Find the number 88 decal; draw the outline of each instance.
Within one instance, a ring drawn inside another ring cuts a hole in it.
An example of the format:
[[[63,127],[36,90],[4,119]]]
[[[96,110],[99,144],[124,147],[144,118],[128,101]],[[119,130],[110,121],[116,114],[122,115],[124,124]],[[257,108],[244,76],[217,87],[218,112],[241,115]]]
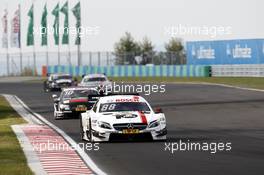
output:
[[[115,109],[116,105],[117,104],[109,104],[111,105],[107,104],[105,104],[101,107],[101,111],[111,111]]]

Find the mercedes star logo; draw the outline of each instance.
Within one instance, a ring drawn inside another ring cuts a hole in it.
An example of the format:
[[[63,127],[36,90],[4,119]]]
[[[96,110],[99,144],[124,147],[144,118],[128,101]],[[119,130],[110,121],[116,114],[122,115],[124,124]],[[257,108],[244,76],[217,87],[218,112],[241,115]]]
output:
[[[127,126],[128,129],[133,129],[134,127],[132,123],[129,123]]]

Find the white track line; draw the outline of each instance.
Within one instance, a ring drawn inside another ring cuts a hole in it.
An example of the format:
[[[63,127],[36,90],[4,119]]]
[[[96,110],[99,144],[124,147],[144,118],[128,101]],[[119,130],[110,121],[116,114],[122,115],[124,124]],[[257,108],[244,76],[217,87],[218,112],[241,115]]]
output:
[[[36,118],[36,121],[42,120],[41,121],[49,126],[56,131],[72,146],[77,144],[75,141],[62,130],[53,124],[37,113],[33,112],[23,101],[16,96],[13,96],[22,106],[36,116],[37,117],[30,117],[30,119],[26,117],[27,118],[26,121],[30,120],[31,118],[35,121]],[[99,175],[107,175],[105,172],[100,169],[88,155],[84,150],[79,147],[76,147],[76,151],[80,156],[81,157],[88,167],[90,167],[92,171]],[[21,109],[18,104],[12,106],[17,112],[17,109]],[[9,102],[10,104],[15,102],[12,99],[10,102],[10,98],[6,98]],[[28,113],[24,113],[20,112],[19,114],[22,116],[26,115],[24,114],[28,115]],[[2,95],[5,96],[9,96],[6,94]]]
[[[237,86],[224,84],[219,83],[215,83],[201,82],[166,82],[165,82],[162,81],[157,83],[163,84],[161,83],[165,84],[173,84],[171,85],[177,84],[182,85],[180,84],[185,85],[185,84],[188,85],[200,85],[217,86],[229,88],[232,88],[241,90],[254,91],[260,92],[264,92],[264,89],[261,89],[249,88]],[[150,81],[149,82],[147,81],[145,82],[125,82],[128,83],[142,83],[144,84],[155,83]]]
[[[214,83],[198,82],[169,82],[165,84],[183,84],[198,85],[202,85],[215,86],[219,86],[228,88],[232,88],[241,90],[254,91],[260,92],[264,92],[264,90],[260,89],[250,88],[242,87],[230,85],[218,83]],[[164,83],[166,82],[161,82]]]
[[[35,117],[35,116],[30,113],[28,108],[27,108],[23,105],[24,106],[20,105],[24,103],[20,100],[20,102],[16,97],[16,96],[6,94],[2,94],[2,96],[4,96],[9,103],[12,108],[26,121],[30,124],[44,124],[39,120]]]

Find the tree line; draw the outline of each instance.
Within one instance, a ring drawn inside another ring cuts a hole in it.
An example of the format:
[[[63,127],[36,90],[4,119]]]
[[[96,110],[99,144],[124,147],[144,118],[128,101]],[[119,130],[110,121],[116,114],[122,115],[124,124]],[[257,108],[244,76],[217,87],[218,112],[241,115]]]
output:
[[[186,62],[186,56],[184,48],[182,39],[178,38],[171,38],[168,42],[164,44],[165,52],[159,52],[155,51],[155,47],[152,42],[149,38],[145,36],[142,40],[143,41],[136,41],[132,35],[128,32],[126,32],[119,40],[119,41],[115,43],[114,48],[114,50],[116,58],[116,62],[115,64],[123,65],[128,64],[142,64],[140,65],[153,64],[157,65],[160,64],[185,64]]]

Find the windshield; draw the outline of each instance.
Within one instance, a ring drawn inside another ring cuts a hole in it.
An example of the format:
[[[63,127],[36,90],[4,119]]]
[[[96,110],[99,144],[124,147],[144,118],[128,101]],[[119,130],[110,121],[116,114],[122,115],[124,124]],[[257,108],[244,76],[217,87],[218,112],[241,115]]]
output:
[[[84,97],[88,97],[88,95],[97,95],[97,91],[93,90],[69,90],[64,92],[63,91],[62,97],[65,98],[77,98]]]
[[[54,76],[53,78],[54,80],[67,79],[72,79],[72,77],[68,75],[63,75],[59,76]]]
[[[118,103],[105,103],[100,105],[99,113],[100,112],[112,112],[129,111],[142,111],[147,112],[151,110],[145,102],[120,102]]]
[[[104,77],[95,77],[93,78],[88,78],[84,79],[84,82],[89,82],[102,81],[106,81],[106,78]]]

